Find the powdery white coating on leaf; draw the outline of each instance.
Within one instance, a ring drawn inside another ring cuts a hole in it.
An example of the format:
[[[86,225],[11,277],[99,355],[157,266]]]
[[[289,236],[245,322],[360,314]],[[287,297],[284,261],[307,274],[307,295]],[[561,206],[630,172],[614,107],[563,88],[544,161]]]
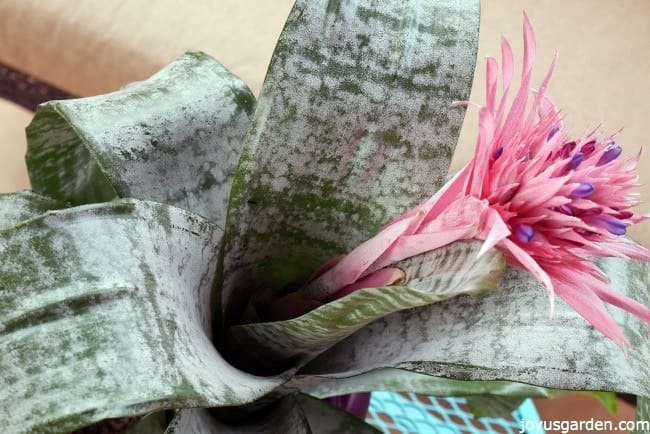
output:
[[[167,407],[236,405],[251,401],[275,388],[283,380],[276,378],[261,379],[239,371],[224,361],[211,344],[210,294],[213,287],[217,248],[222,232],[200,217],[169,206],[134,200],[123,201],[81,207],[49,213],[0,233],[0,386],[0,419],[10,432],[55,432],[68,431],[104,418],[128,416]]]
[[[223,227],[233,171],[254,104],[254,98],[245,84],[212,58],[202,53],[188,53],[147,80],[132,84],[117,92],[83,99],[50,102],[40,107],[34,120],[28,128],[28,164],[33,187],[37,190],[77,204],[110,200],[113,196],[134,197],[171,204],[201,214]]]
[[[27,190],[6,194],[0,194],[0,230],[9,228],[17,224],[22,221],[38,216],[49,210],[54,210],[64,208],[64,204],[54,200],[37,194]]]
[[[273,57],[235,177],[228,219],[224,290],[225,310],[237,309],[249,297],[246,288],[268,285],[278,288],[305,277],[322,262],[352,248],[370,236],[392,216],[407,209],[438,188],[444,180],[463,117],[463,110],[449,109],[449,103],[468,97],[474,68],[478,21],[478,2],[473,0],[428,2],[395,0],[370,3],[361,1],[299,0],[291,13]],[[290,185],[276,182],[278,178],[286,179]]]
[[[502,380],[519,381],[551,388],[589,390],[610,390],[650,396],[650,375],[647,361],[650,357],[650,333],[647,326],[631,315],[612,308],[611,313],[623,327],[634,347],[627,356],[612,342],[605,339],[568,306],[561,304],[557,306],[553,318],[549,318],[548,301],[541,286],[525,272],[509,268],[501,289],[481,299],[460,297],[448,302],[396,313],[372,323],[324,353],[300,373],[341,378],[383,367],[396,367],[434,375],[467,380]],[[643,303],[648,303],[649,264],[612,259],[601,261],[612,278],[612,286]]]

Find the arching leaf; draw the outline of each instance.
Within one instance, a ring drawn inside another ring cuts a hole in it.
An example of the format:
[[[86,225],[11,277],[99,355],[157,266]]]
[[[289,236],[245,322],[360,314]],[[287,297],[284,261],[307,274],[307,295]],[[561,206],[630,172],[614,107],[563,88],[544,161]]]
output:
[[[0,232],[0,417],[4,431],[13,433],[64,432],[104,419],[136,415],[171,407],[238,405],[252,401],[274,389],[283,382],[283,378],[259,378],[239,371],[224,361],[211,342],[210,299],[214,282],[214,271],[221,230],[204,219],[189,212],[165,205],[130,199],[49,212]]]
[[[186,54],[147,80],[131,84],[116,92],[82,99],[54,101],[41,105],[27,131],[28,150],[26,158],[32,187],[35,191],[75,205],[79,204],[108,201],[116,197],[134,197],[166,203],[198,213],[223,226],[233,172],[254,105],[254,98],[244,83],[228,71],[218,62],[204,53],[194,52]]]

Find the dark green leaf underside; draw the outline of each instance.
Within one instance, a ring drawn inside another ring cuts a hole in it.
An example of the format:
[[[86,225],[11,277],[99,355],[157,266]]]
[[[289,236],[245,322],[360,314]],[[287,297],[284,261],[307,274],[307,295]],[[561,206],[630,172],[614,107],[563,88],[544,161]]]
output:
[[[54,101],[41,105],[27,131],[28,149],[26,158],[33,190],[73,204],[101,202],[118,197],[134,197],[166,203],[198,213],[223,226],[233,172],[254,105],[254,98],[244,83],[209,56],[199,52],[186,54],[147,80],[131,84],[113,93],[75,100]]]
[[[253,400],[278,386],[283,379],[253,377],[230,366],[216,352],[211,342],[210,301],[220,230],[202,218],[177,208],[132,199],[51,212],[0,232],[0,418],[5,431],[15,433],[42,432],[65,432],[102,419],[142,414],[168,407],[237,405]]]

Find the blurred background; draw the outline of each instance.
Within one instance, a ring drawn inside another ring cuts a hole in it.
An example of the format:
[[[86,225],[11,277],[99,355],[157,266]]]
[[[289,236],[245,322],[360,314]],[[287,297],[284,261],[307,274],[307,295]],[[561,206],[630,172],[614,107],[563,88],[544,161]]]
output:
[[[215,57],[247,83],[255,94],[259,92],[273,48],[294,0],[195,0],[182,3],[176,0],[115,0],[110,2],[58,0],[0,0],[0,78],[2,95],[19,95],[35,79],[42,80],[70,94],[84,96],[112,91],[129,82],[144,79],[189,49],[204,51]],[[601,124],[605,134],[624,128],[617,140],[627,155],[635,155],[642,146],[646,148],[640,163],[641,198],[646,202],[638,210],[650,213],[650,124],[647,119],[650,113],[650,2],[646,0],[569,0],[520,1],[510,0],[484,0],[482,4],[481,28],[477,68],[471,101],[483,102],[484,60],[486,55],[500,56],[500,35],[508,37],[515,51],[515,60],[521,57],[522,10],[526,10],[536,31],[538,50],[535,83],[540,81],[555,53],[559,52],[559,61],[549,92],[565,115],[565,125],[576,135]],[[23,156],[25,151],[24,129],[33,113],[0,97],[0,192],[9,192],[29,187]],[[574,395],[563,399],[536,403],[543,419],[608,418],[607,414],[589,397]],[[477,113],[469,109],[452,167],[457,169],[469,158],[476,136]],[[650,221],[629,231],[632,237],[650,248]],[[633,419],[633,407],[621,402],[618,418]]]

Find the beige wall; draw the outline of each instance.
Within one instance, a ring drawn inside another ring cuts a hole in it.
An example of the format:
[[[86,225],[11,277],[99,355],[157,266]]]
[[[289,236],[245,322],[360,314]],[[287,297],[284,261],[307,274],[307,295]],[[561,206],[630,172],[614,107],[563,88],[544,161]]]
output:
[[[106,92],[130,81],[144,78],[188,49],[201,49],[216,57],[248,83],[255,93],[259,90],[273,47],[293,0],[195,0],[191,2],[159,0],[153,9],[149,0],[116,0],[111,2],[59,0],[0,0],[0,60],[48,80],[72,92],[84,95]],[[566,125],[576,133],[604,122],[604,133],[625,127],[618,140],[629,156],[650,143],[650,130],[646,118],[650,110],[650,3],[646,0],[536,0],[485,0],[482,4],[482,22],[478,68],[471,100],[481,102],[483,92],[483,60],[486,54],[499,55],[499,34],[506,35],[520,54],[522,10],[526,10],[537,32],[538,46],[537,79],[544,73],[555,51],[559,51],[559,63],[549,92],[566,115]],[[29,120],[29,114],[0,102],[0,191],[11,191],[28,186],[23,162],[24,144],[22,130]],[[474,143],[476,116],[470,111],[464,126],[454,164],[456,168],[467,158]],[[641,161],[642,198],[650,202],[650,159],[648,148]],[[632,235],[650,247],[650,221],[633,229]],[[650,213],[650,203],[640,208]]]

